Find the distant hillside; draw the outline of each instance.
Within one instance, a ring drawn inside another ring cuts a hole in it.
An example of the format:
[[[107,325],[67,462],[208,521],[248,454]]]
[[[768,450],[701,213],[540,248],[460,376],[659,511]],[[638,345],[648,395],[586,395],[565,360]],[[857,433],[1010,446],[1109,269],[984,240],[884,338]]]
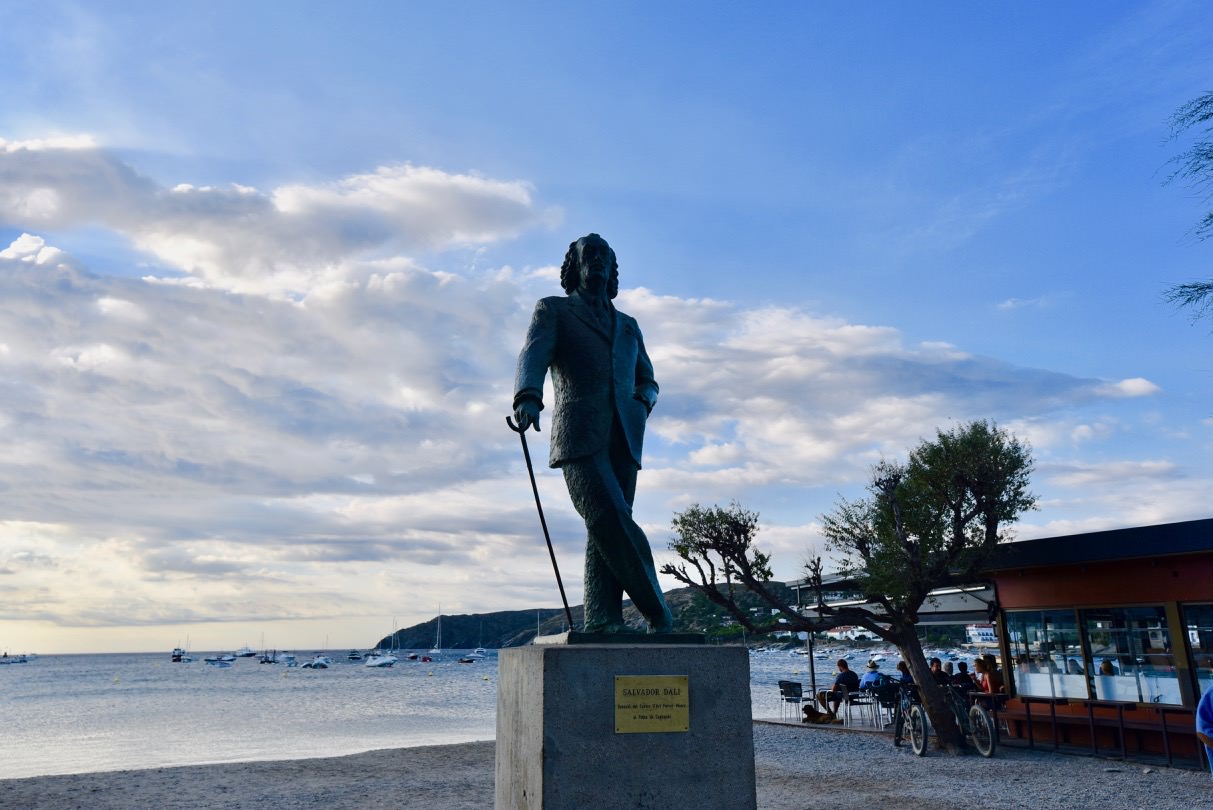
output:
[[[442,647],[446,649],[471,649],[476,647],[497,648],[524,645],[535,637],[537,622],[545,635],[564,631],[566,625],[563,608],[543,608],[478,614],[441,615]],[[374,643],[381,648],[410,649],[431,649],[437,641],[438,621],[436,617],[425,622],[398,630],[390,636],[384,637]],[[574,611],[575,620],[580,621],[579,609]]]
[[[568,629],[563,608],[543,608],[478,614],[442,615],[442,647],[448,649],[497,648],[527,645],[537,634],[546,635],[559,633]],[[703,632],[713,641],[741,640],[741,630],[723,610],[693,589],[688,587],[668,591],[665,596],[675,618],[675,630],[679,632]],[[438,624],[436,617],[423,623],[398,630],[392,635],[377,640],[373,646],[400,649],[429,649],[435,645]],[[743,607],[756,611],[770,611],[765,602],[738,587],[738,601]],[[629,600],[624,603],[624,620],[631,626],[642,628],[648,626]],[[792,593],[783,583],[773,582],[768,586],[786,600],[792,600]],[[583,619],[582,605],[570,608],[576,625],[580,626]]]

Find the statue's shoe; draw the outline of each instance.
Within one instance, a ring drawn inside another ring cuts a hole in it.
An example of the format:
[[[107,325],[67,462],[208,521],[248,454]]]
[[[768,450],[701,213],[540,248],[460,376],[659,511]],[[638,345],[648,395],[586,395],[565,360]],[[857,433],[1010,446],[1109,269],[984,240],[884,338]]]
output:
[[[669,633],[673,632],[673,619],[672,614],[668,607],[663,605],[663,613],[661,619],[656,622],[651,622],[652,633]]]

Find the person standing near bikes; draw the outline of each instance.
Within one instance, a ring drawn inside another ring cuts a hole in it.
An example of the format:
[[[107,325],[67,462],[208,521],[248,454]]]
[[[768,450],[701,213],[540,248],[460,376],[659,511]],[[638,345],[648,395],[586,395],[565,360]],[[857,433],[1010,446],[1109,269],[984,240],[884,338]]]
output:
[[[1205,745],[1206,758],[1213,772],[1213,685],[1205,690],[1199,701],[1195,715],[1195,723],[1197,738]]]

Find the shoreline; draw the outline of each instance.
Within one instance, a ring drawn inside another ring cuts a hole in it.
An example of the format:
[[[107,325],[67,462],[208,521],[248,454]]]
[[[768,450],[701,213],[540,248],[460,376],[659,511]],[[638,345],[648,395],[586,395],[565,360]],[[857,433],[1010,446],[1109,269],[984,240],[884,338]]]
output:
[[[951,757],[936,753],[918,759],[905,748],[895,749],[886,735],[757,720],[753,722],[758,808],[765,810],[803,810],[849,806],[903,806],[920,802],[939,810],[980,806],[1025,807],[1049,806],[1066,795],[1076,807],[1148,806],[1153,810],[1204,806],[1213,794],[1210,773],[1014,748],[1000,748],[995,758]],[[57,808],[88,807],[92,810],[126,810],[134,807],[183,808],[218,802],[226,808],[323,808],[337,810],[384,806],[457,810],[481,810],[494,802],[494,740],[446,745],[385,749],[335,757],[214,764],[32,777],[0,780],[0,807]]]

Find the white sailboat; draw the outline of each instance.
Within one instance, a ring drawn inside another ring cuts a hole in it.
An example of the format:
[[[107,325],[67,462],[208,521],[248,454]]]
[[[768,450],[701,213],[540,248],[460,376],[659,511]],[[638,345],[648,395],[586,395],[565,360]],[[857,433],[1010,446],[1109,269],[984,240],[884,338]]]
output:
[[[487,657],[487,650],[482,646],[483,642],[483,621],[480,622],[480,632],[478,640],[478,645],[469,656],[474,659],[482,659]]]
[[[195,659],[188,653],[189,643],[189,638],[187,635],[187,641],[185,647],[178,647],[174,648],[171,654],[170,661],[176,663],[191,663]]]
[[[437,623],[436,638],[434,648],[429,651],[430,654],[436,654],[442,652],[441,644],[442,642],[441,606],[439,604],[439,611],[437,619]]]

